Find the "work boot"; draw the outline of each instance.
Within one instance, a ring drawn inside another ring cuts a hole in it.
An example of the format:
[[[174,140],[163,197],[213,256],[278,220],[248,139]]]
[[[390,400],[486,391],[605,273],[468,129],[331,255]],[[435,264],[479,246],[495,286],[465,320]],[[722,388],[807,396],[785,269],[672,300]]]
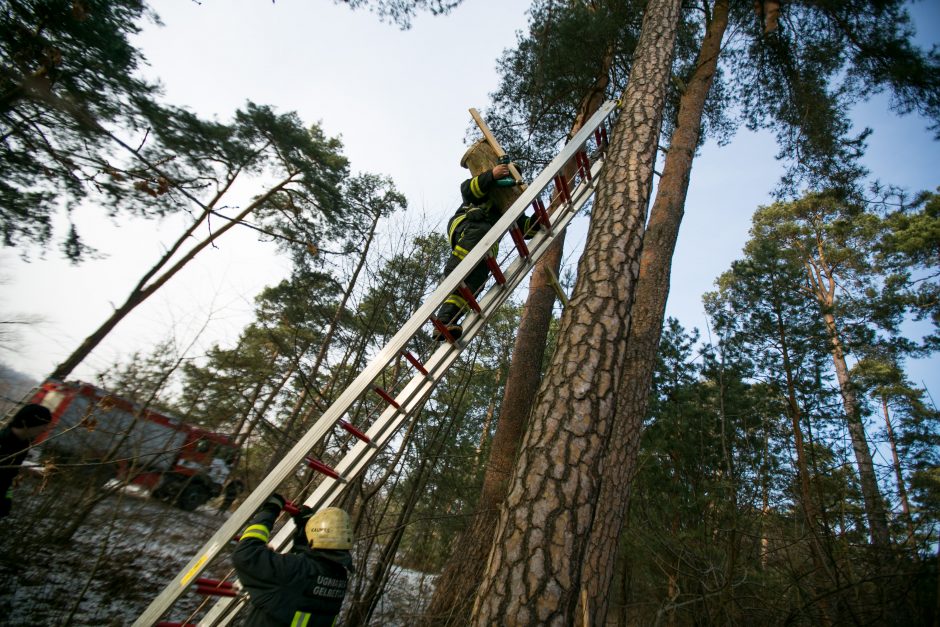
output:
[[[446,328],[454,340],[458,339],[462,334],[462,326],[457,323],[460,313],[460,308],[451,303],[446,303],[438,310],[437,318]],[[436,341],[440,342],[447,339],[441,331],[435,326],[431,337]]]
[[[448,324],[450,325],[445,325],[453,340],[457,340],[462,335],[463,327],[459,324]],[[448,338],[435,326],[432,336],[433,339],[438,342],[443,342]]]

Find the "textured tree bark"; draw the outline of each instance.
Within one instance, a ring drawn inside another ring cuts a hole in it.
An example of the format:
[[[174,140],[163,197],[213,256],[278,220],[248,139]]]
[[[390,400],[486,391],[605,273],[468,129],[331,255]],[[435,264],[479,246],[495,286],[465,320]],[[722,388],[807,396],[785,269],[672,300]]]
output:
[[[541,370],[556,296],[548,271],[558,275],[563,255],[565,232],[561,232],[537,263],[530,278],[527,298],[516,337],[496,431],[493,438],[476,513],[466,530],[459,535],[454,544],[455,549],[437,582],[434,595],[425,612],[425,625],[465,625],[468,621],[475,593],[480,582],[498,519],[498,507],[505,497],[513,465],[541,379]],[[568,137],[573,137],[605,101],[612,58],[608,54],[594,84],[582,100]],[[495,164],[495,152],[481,165],[473,166],[468,158],[470,152],[463,160],[476,175],[475,167],[486,168],[485,163]]]
[[[500,516],[489,560],[475,601],[471,625],[567,625],[575,623],[583,561],[599,490],[600,464],[615,414],[618,385],[624,360],[622,346],[627,333],[642,244],[646,210],[649,202],[655,154],[661,126],[663,100],[671,63],[680,6],[679,0],[650,0],[645,13],[641,35],[620,118],[614,128],[606,168],[599,185],[586,245],[572,297],[561,319],[558,346],[540,388]]]
[[[586,593],[592,625],[603,625],[606,621],[618,543],[629,497],[628,487],[635,469],[643,420],[646,414],[653,370],[658,350],[670,283],[671,263],[684,210],[693,160],[700,136],[704,106],[716,71],[722,40],[728,21],[728,0],[717,0],[697,57],[696,68],[680,100],[677,124],[672,136],[645,234],[634,303],[631,311],[632,323],[623,348],[626,356],[619,394],[616,418],[604,462],[600,494],[582,571],[582,586]]]

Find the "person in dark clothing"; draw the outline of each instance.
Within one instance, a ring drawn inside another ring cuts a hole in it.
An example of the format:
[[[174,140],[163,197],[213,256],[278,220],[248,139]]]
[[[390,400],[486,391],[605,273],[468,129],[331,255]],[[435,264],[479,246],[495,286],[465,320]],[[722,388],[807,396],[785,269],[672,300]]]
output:
[[[224,489],[224,495],[222,503],[218,506],[217,515],[221,515],[229,509],[236,498],[244,490],[244,485],[242,481],[238,479],[233,479],[227,483]]]
[[[331,627],[339,613],[346,592],[348,577],[353,570],[351,553],[352,535],[348,514],[340,508],[327,508],[314,514],[309,508],[304,508],[293,518],[297,528],[292,549],[288,554],[278,553],[267,546],[273,526],[286,501],[280,495],[272,494],[244,531],[233,554],[233,561],[239,580],[250,596],[249,612],[245,625],[249,627]]]
[[[7,516],[12,509],[13,493],[13,482],[19,471],[22,463],[28,453],[31,442],[47,430],[52,419],[51,413],[46,407],[36,404],[27,404],[16,413],[10,423],[0,431],[0,518]]]
[[[506,207],[499,207],[489,195],[496,186],[517,184],[511,176],[508,158],[504,158],[493,168],[461,183],[462,204],[448,223],[448,236],[452,252],[443,269],[444,276],[449,275],[500,218]],[[466,300],[455,290],[438,310],[437,317],[454,339],[459,338],[463,330],[458,321],[468,305]],[[485,283],[489,275],[489,269],[485,262],[480,262],[463,281],[472,293],[476,293]],[[536,218],[523,215],[516,222],[527,240],[540,228]],[[434,339],[440,342],[447,338],[435,326]],[[492,255],[497,255],[498,244],[493,246]]]

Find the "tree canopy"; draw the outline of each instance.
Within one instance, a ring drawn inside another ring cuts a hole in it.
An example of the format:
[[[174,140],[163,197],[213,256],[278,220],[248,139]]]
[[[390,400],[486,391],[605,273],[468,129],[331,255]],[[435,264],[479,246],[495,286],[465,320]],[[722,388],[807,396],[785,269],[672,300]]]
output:
[[[4,139],[0,151],[0,168],[5,173],[0,183],[0,223],[4,246],[45,246],[52,237],[52,216],[60,207],[71,209],[102,186],[108,187],[118,200],[134,195],[133,188],[118,188],[109,177],[115,147],[103,129],[128,130],[144,125],[139,106],[151,102],[158,94],[156,86],[141,79],[137,71],[144,62],[143,55],[130,41],[144,19],[157,20],[143,0],[116,3],[105,0],[9,0],[0,7],[0,133]],[[79,260],[85,251],[77,226],[73,224],[60,244],[64,253],[72,260]],[[138,206],[146,214],[158,213],[162,208]]]

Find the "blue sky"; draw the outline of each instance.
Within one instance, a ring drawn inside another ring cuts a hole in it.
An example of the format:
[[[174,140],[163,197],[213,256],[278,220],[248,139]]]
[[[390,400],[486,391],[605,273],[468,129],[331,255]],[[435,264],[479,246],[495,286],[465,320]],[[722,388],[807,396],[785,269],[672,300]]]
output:
[[[168,101],[225,120],[248,99],[298,113],[305,121],[319,121],[328,134],[341,136],[353,171],[388,174],[409,200],[408,220],[413,227],[441,228],[458,201],[457,186],[466,174],[458,165],[470,119],[467,108],[485,109],[488,95],[496,86],[495,61],[504,49],[514,46],[516,31],[525,27],[527,0],[468,0],[446,17],[419,16],[408,32],[383,23],[367,12],[354,12],[325,0],[201,0],[162,0],[151,3],[166,26],[148,26],[137,41],[151,64],[146,74],[163,82]],[[39,378],[49,371],[101,323],[183,227],[178,217],[156,222],[107,219],[100,207],[83,207],[76,216],[88,236],[107,256],[72,268],[51,254],[26,264],[12,251],[0,251],[0,271],[8,280],[0,289],[0,308],[39,315],[46,321],[27,330],[17,351],[0,355],[8,365]],[[231,233],[130,316],[74,374],[88,380],[97,371],[172,334],[196,356],[215,341],[231,346],[250,317],[253,298],[263,287],[280,279],[288,269],[287,262],[274,256],[272,246],[258,243],[251,232]],[[781,172],[771,135],[741,131],[729,146],[704,145],[694,167],[686,213],[674,261],[672,287],[667,312],[688,327],[706,328],[700,297],[741,252],[755,207],[767,203]],[[852,112],[857,125],[874,129],[865,162],[875,178],[915,191],[940,186],[940,143],[934,141],[923,119],[891,115],[885,97],[877,97]],[[940,2],[922,2],[913,7],[921,45],[940,42]],[[911,377],[928,385],[935,399],[940,400],[940,371],[935,360],[912,365]],[[567,252],[574,264],[584,231],[584,222],[573,224]]]

